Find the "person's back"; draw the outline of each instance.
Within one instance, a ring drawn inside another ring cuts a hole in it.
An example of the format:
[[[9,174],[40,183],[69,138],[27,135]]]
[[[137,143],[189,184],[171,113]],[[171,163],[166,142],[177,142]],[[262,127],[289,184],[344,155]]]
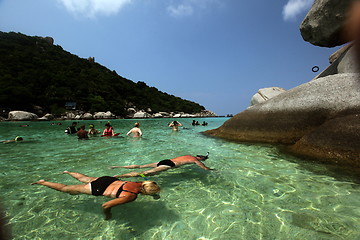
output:
[[[193,163],[206,170],[212,170],[206,166],[201,162],[207,159],[208,159],[209,151],[205,156],[203,155],[195,155],[197,156],[187,155],[181,156],[171,159],[171,160],[175,165],[175,167],[178,167],[187,164],[191,164]]]
[[[85,132],[85,126],[81,126],[79,130],[78,132],[77,130],[77,132],[78,139],[86,139],[88,138],[88,134],[86,130]]]
[[[186,155],[182,156],[176,157],[170,160],[174,162],[176,166],[179,166],[190,163],[194,163],[194,162],[198,161],[196,157],[189,155]]]
[[[135,123],[134,128],[133,128],[127,133],[128,137],[130,134],[133,134],[133,137],[140,137],[142,136],[142,132],[140,128],[139,129],[140,125],[139,123]]]

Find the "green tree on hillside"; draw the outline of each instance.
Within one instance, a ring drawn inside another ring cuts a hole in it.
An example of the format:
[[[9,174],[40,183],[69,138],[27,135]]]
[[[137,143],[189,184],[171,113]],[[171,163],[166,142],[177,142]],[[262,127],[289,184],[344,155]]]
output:
[[[6,108],[20,110],[31,110],[34,105],[41,106],[45,111],[58,114],[64,111],[65,102],[76,102],[79,110],[94,112],[109,110],[119,116],[125,116],[125,106],[130,103],[141,109],[151,108],[154,112],[163,111],[183,112],[192,113],[199,112],[205,108],[196,103],[173,96],[163,92],[140,81],[136,83],[120,76],[116,73],[97,63],[88,61],[63,50],[60,46],[52,45],[42,37],[32,37],[12,32],[8,33],[0,32],[0,85],[0,108]]]

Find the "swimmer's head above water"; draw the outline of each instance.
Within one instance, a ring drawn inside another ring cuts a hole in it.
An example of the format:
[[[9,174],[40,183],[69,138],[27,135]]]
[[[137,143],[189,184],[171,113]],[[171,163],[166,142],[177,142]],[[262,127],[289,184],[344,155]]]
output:
[[[203,160],[203,161],[209,158],[208,155],[209,157],[209,152],[206,152],[208,153],[204,156],[205,155],[196,155],[197,158],[201,158],[198,160]]]
[[[19,136],[17,136],[17,138],[16,136],[14,140],[17,141],[23,141],[23,138]]]

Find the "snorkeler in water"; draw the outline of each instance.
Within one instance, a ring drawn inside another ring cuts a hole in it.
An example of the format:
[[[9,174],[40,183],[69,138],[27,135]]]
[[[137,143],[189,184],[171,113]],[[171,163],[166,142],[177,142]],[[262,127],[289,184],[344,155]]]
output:
[[[32,185],[37,184],[46,186],[55,190],[71,194],[71,195],[84,194],[98,196],[104,196],[116,199],[114,199],[102,204],[103,211],[105,215],[105,220],[111,219],[112,215],[111,212],[111,208],[119,205],[134,201],[136,200],[139,193],[145,195],[151,195],[155,199],[159,198],[158,192],[159,194],[160,188],[156,182],[150,181],[133,182],[127,181],[122,181],[114,177],[107,176],[97,177],[90,177],[83,174],[74,172],[64,171],[63,173],[71,176],[84,184],[74,185],[67,185],[59,183],[49,182],[44,180],[40,180],[36,182],[32,183]]]
[[[152,169],[140,172],[132,172],[120,175],[115,175],[114,177],[124,178],[128,177],[147,176],[158,174],[160,172],[168,170],[172,168],[180,167],[181,166],[187,164],[195,164],[201,168],[205,170],[214,170],[210,168],[209,168],[202,163],[203,160],[204,162],[207,158],[208,160],[209,151],[206,156],[200,155],[195,156],[187,155],[178,157],[171,159],[166,159],[159,162],[152,163],[143,165],[139,165],[119,166],[114,166],[110,167],[111,169],[116,168],[125,168],[129,169],[142,168],[152,168]]]
[[[23,138],[19,136],[15,137],[15,139],[9,140],[4,140],[0,142],[5,143],[18,142],[23,141]]]

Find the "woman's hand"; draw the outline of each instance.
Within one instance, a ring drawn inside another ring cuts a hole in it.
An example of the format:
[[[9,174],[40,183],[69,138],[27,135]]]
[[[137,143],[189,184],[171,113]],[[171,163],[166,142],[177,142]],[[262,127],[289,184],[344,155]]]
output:
[[[103,208],[103,211],[105,215],[105,220],[110,220],[112,217],[111,208]]]

